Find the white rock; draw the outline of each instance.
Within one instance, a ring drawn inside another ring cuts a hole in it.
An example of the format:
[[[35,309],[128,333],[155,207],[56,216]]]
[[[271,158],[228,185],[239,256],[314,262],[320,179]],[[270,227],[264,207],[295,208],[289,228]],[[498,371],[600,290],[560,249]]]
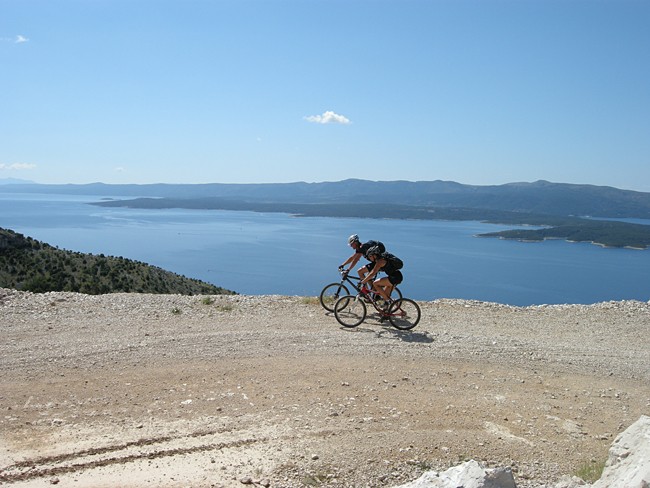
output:
[[[593,488],[650,488],[650,417],[644,415],[616,438],[609,451],[609,457],[600,480],[593,484]]]
[[[560,480],[555,486],[554,488],[580,488],[588,486],[585,481],[578,477],[565,475]]]
[[[434,471],[428,471],[416,480],[395,488],[457,488],[461,486],[464,488],[517,488],[512,474],[509,468],[488,469],[484,468],[475,460],[472,460],[451,468],[444,472],[439,473]]]

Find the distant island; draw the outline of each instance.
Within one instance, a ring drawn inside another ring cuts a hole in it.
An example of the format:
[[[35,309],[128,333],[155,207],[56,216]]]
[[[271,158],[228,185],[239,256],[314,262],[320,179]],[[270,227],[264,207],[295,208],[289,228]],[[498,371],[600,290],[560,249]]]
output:
[[[480,237],[494,237],[527,241],[539,241],[547,239],[562,239],[579,242],[590,242],[607,247],[645,249],[650,246],[650,226],[604,219],[650,219],[650,193],[632,191],[603,186],[566,184],[543,181],[486,186],[467,185],[444,181],[373,181],[352,179],[336,182],[310,183],[303,182],[278,184],[108,185],[99,183],[86,185],[46,185],[24,184],[0,185],[0,192],[31,192],[93,195],[125,199],[103,200],[92,204],[107,207],[212,209],[286,213],[303,216],[439,220],[469,220],[510,225],[537,227],[481,234]]]
[[[82,253],[58,249],[47,244],[7,229],[0,228],[0,288],[10,288],[38,293],[54,291],[68,291],[95,295],[118,292],[133,293],[170,294],[192,295],[203,294],[235,294],[232,291],[198,280],[185,277],[145,263],[124,258]]]
[[[635,249],[647,249],[650,245],[650,226],[614,221],[595,220],[573,217],[563,217],[502,211],[460,208],[439,208],[393,205],[384,208],[369,204],[289,204],[255,203],[206,199],[190,199],[184,200],[163,198],[157,199],[146,198],[140,199],[95,202],[94,205],[106,207],[125,207],[151,209],[175,208],[217,210],[243,210],[261,212],[281,212],[303,217],[342,217],[432,220],[480,221],[488,223],[542,227],[542,229],[521,229],[479,234],[478,237],[495,237],[525,241],[541,241],[547,239],[563,239],[576,242],[590,242],[607,247],[625,247]]]

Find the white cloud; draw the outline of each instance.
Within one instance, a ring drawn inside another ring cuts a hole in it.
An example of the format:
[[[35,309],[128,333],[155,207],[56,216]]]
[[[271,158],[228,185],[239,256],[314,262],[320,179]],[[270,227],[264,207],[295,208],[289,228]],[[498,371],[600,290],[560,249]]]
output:
[[[30,170],[35,168],[36,166],[35,164],[25,163],[16,163],[8,164],[0,163],[0,170]]]
[[[0,37],[0,42],[6,42],[19,44],[17,43],[25,43],[29,41],[29,39],[22,35],[17,35],[14,37]]]
[[[309,122],[323,124],[328,124],[333,123],[346,125],[352,122],[346,117],[342,115],[336,113],[332,111],[327,111],[320,115],[316,115],[306,116],[303,118]]]
[[[119,166],[114,168],[114,171],[121,173],[121,172],[125,172],[126,170],[127,169],[121,166]]]

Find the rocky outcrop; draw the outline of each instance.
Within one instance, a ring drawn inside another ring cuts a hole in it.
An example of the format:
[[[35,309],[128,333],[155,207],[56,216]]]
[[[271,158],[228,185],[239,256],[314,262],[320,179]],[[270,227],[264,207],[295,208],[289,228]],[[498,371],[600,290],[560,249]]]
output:
[[[589,485],[579,478],[566,478],[556,484],[554,488],[576,488],[580,487],[603,488],[650,488],[650,417],[644,415],[616,438],[610,449],[608,459],[601,478],[594,485]],[[416,480],[395,488],[517,488],[511,470],[506,468],[490,469],[483,468],[477,461],[472,460],[443,472],[429,471]]]
[[[433,471],[429,471],[416,480],[412,482],[402,485],[397,488],[456,488],[460,487],[467,488],[516,488],[516,486],[511,470],[506,468],[490,469],[485,469],[476,460],[471,460],[440,473]]]
[[[650,488],[650,416],[644,415],[616,438],[610,449],[606,466],[600,479],[591,488]]]

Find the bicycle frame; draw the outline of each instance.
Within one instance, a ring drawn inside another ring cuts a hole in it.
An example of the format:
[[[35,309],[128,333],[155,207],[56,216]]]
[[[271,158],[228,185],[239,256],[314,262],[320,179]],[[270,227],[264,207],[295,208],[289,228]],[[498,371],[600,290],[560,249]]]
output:
[[[365,299],[367,304],[368,303],[372,304],[375,309],[380,315],[383,319],[392,315],[393,315],[379,305],[378,303],[380,300],[386,302],[376,291],[372,290],[366,291],[368,292],[358,291],[356,299]]]
[[[334,304],[339,297],[343,295],[355,294],[361,292],[361,288],[359,285],[360,278],[354,276],[350,276],[349,272],[339,269],[341,277],[340,281],[327,284],[322,290],[319,296],[320,302],[324,309],[330,312],[334,312]],[[398,298],[402,298],[401,293],[397,287],[393,287],[390,294],[396,294]],[[370,289],[370,293],[377,293],[374,289]]]
[[[354,276],[350,277],[348,272],[340,270],[340,273],[342,277],[341,284],[345,282],[349,283],[359,294],[361,292],[361,288],[358,283],[362,279]],[[370,285],[369,289],[372,294],[378,294],[374,287]],[[390,297],[395,286],[391,286],[390,292],[388,292],[388,296]]]

